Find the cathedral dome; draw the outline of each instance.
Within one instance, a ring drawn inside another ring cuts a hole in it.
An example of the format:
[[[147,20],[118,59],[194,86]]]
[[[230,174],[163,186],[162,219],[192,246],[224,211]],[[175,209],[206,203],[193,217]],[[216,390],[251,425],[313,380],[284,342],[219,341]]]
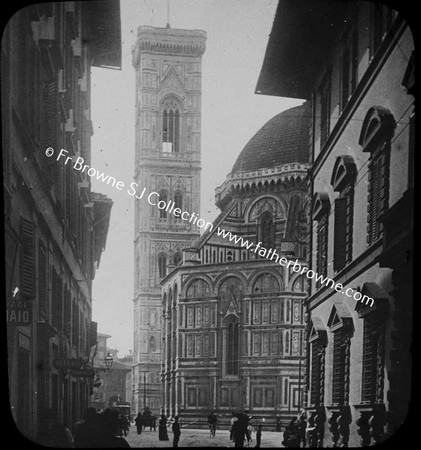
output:
[[[302,105],[286,110],[272,118],[264,125],[260,129],[250,140],[246,145],[238,157],[232,169],[231,173],[240,172],[250,172],[262,169],[296,162],[301,163],[307,163],[309,159],[309,133],[311,121],[311,114],[309,101]]]

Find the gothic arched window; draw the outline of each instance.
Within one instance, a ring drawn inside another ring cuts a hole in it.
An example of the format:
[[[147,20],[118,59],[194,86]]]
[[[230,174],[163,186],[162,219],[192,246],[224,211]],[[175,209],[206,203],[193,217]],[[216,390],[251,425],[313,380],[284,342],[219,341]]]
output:
[[[182,212],[183,208],[183,197],[181,192],[180,191],[176,191],[174,197],[174,209],[177,208],[179,208]],[[174,216],[176,220],[182,220],[181,216],[180,215],[178,216]]]
[[[165,253],[161,253],[158,257],[158,263],[159,277],[162,278],[166,276],[167,264],[167,259]]]
[[[209,296],[210,294],[210,288],[207,282],[201,279],[197,279],[193,281],[192,281],[188,288],[187,287],[186,297],[193,298],[199,298],[205,296]]]
[[[167,203],[168,197],[167,193],[165,190],[161,190],[159,193],[159,201],[163,201],[163,202]],[[167,218],[167,211],[166,213],[165,209],[159,209],[159,217],[160,219],[164,219]]]
[[[269,249],[274,247],[275,241],[275,233],[274,226],[273,217],[271,213],[267,211],[260,217],[259,230],[259,239],[262,243],[262,247]]]
[[[274,292],[278,293],[280,290],[280,286],[277,280],[272,274],[268,273],[264,273],[258,277],[253,286],[252,292],[257,294],[265,292]]]
[[[163,105],[162,120],[162,133],[163,151],[166,153],[178,153],[180,144],[180,113],[178,105],[173,101],[168,101]]]
[[[238,375],[239,369],[239,324],[237,319],[231,320],[228,324],[226,332],[225,351],[226,358],[225,363],[225,371],[226,375]]]
[[[150,339],[150,351],[152,352],[156,351],[155,339],[153,335]]]

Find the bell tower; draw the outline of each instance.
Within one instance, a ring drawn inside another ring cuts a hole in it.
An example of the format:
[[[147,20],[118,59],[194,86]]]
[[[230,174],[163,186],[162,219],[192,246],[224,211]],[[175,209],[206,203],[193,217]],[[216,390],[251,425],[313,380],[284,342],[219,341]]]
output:
[[[137,40],[132,51],[133,60],[136,76],[135,181],[140,189],[146,188],[146,193],[157,192],[160,200],[171,201],[184,212],[200,214],[201,126],[201,84],[202,56],[205,50],[206,31],[173,29],[168,25],[164,28],[144,26],[138,28]],[[164,362],[161,357],[161,347],[166,344],[161,338],[161,318],[164,304],[164,313],[170,319],[175,298],[166,298],[164,303],[161,294],[160,281],[182,260],[182,250],[189,247],[200,236],[197,225],[168,213],[148,203],[146,194],[140,199],[135,199],[134,256],[134,345],[133,378],[134,412],[142,411],[146,405],[157,415],[166,403],[162,395],[162,383],[171,383],[175,380],[161,379],[161,373],[168,372],[164,364],[176,364],[175,361]],[[178,295],[176,288],[171,296]],[[164,411],[170,416],[172,411]]]

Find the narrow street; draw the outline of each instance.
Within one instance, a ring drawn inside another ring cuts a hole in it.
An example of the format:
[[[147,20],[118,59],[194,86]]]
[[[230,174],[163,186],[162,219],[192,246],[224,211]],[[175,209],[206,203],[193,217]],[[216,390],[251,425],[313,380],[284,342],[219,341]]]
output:
[[[229,440],[229,430],[217,430],[215,438],[210,438],[208,430],[202,429],[183,429],[182,427],[179,447],[194,447],[198,448],[205,447],[234,447],[234,443]],[[137,448],[148,447],[172,447],[172,433],[170,429],[168,431],[169,441],[158,441],[158,430],[154,431],[144,430],[141,435],[137,435],[136,431],[136,427],[132,425],[129,434],[126,438],[131,447]],[[282,447],[283,433],[279,432],[265,432],[263,429],[261,445],[262,448],[278,448]],[[253,440],[250,444],[250,448],[254,448],[256,444],[255,437],[253,433]]]

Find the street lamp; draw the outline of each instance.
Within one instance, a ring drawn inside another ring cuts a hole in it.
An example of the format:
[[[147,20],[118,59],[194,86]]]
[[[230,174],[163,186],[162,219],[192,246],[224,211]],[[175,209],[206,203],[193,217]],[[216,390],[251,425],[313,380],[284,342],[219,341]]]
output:
[[[113,363],[113,357],[112,353],[108,352],[107,356],[105,358],[105,364],[107,368],[107,369],[109,372],[111,368]]]

